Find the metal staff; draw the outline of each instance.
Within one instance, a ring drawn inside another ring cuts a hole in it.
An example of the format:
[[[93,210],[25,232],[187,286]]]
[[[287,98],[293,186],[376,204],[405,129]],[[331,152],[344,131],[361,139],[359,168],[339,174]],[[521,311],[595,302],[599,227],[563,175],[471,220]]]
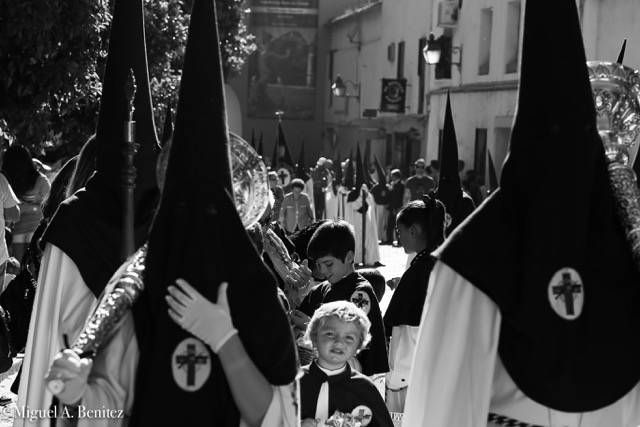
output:
[[[135,108],[134,104],[136,89],[136,84],[133,70],[130,70],[129,77],[125,88],[128,107],[128,119],[125,123],[124,128],[124,138],[123,155],[124,159],[121,178],[123,200],[122,223],[122,260],[126,259],[135,251],[134,234],[134,194],[136,175],[136,169],[134,165],[134,158],[140,145],[135,141],[136,137],[136,123],[133,119]]]
[[[361,190],[362,202],[362,240],[362,262],[363,266],[366,265],[365,259],[366,249],[366,216],[368,209],[368,205],[366,201],[366,191],[364,188]]]
[[[143,275],[145,270],[145,260],[147,252],[147,245],[145,244],[132,256],[123,269],[119,270],[112,278],[107,286],[105,291],[98,306],[87,323],[83,331],[70,348],[82,358],[87,357],[93,359],[101,347],[106,344],[118,329],[125,315],[129,311],[144,289]],[[64,390],[64,381],[57,379],[51,381],[46,385],[53,394],[58,394]]]

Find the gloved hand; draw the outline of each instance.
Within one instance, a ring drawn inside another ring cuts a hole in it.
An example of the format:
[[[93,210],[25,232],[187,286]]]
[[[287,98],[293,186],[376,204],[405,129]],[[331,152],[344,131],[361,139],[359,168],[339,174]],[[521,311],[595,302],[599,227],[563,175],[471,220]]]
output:
[[[80,401],[86,389],[88,377],[92,367],[93,360],[85,358],[80,358],[76,352],[70,349],[66,349],[56,355],[50,368],[45,378],[46,383],[54,381],[63,381],[65,387],[59,392],[55,394],[61,402],[67,405],[73,405]]]
[[[223,282],[218,289],[218,303],[213,303],[204,297],[183,279],[176,279],[176,286],[169,286],[168,290],[169,294],[165,298],[169,306],[169,315],[180,326],[207,344],[216,354],[230,338],[239,332],[233,326],[231,319],[227,296],[228,283]]]

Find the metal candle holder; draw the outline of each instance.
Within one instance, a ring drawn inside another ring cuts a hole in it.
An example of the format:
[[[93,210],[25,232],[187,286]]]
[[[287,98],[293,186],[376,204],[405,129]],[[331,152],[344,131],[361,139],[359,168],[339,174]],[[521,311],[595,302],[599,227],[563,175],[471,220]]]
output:
[[[632,168],[631,157],[632,150],[636,150],[640,131],[640,72],[617,63],[598,61],[589,61],[587,65],[597,116],[597,125],[608,163],[609,178],[616,202],[618,216],[624,229],[636,265],[640,270],[640,191],[637,184],[637,178]]]

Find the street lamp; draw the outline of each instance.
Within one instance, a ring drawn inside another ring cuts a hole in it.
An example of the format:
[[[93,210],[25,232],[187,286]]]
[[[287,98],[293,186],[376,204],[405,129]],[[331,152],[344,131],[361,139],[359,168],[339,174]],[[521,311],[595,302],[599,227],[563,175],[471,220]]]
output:
[[[429,37],[425,46],[422,53],[425,60],[427,64],[432,65],[438,64],[440,60],[441,54],[441,47],[439,41],[435,39],[434,33],[430,33]]]
[[[360,85],[349,80],[344,81],[338,73],[335,79],[331,86],[331,91],[333,95],[337,97],[348,98],[354,98],[359,99],[360,95]],[[352,88],[351,94],[348,90],[347,85],[348,83]]]
[[[430,33],[428,40],[422,52],[425,62],[429,65],[436,65],[440,63],[443,49],[443,43],[449,44],[451,39],[443,37],[436,39],[433,33]],[[450,64],[461,67],[462,53],[462,46],[452,46],[450,49]],[[458,58],[457,62],[453,62],[454,55]]]

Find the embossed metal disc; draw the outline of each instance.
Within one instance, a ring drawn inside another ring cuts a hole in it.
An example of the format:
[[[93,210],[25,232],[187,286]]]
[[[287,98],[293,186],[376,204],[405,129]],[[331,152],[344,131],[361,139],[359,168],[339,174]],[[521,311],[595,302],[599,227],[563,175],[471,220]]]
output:
[[[262,159],[249,143],[236,134],[230,132],[230,146],[232,166],[233,185],[235,204],[243,224],[246,228],[254,224],[261,218],[268,206],[269,202],[269,190],[267,178],[267,169]]]

